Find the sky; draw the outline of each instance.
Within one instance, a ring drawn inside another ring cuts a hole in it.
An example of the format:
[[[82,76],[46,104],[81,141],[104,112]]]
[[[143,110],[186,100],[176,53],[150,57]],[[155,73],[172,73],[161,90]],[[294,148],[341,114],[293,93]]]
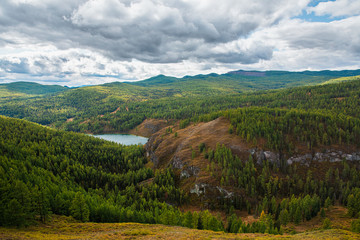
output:
[[[290,71],[360,69],[360,0],[314,1],[306,0],[136,0],[1,0],[0,9],[0,84],[16,81],[32,81],[44,84],[57,84],[69,86],[91,85],[117,81],[130,81],[141,80],[161,74],[178,77],[201,74],[216,73],[224,73],[235,70],[285,70]]]

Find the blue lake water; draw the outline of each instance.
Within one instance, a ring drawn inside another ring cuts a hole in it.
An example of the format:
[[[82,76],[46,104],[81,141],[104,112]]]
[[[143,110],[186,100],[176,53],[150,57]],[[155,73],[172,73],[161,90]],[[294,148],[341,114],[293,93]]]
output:
[[[91,135],[105,140],[114,142],[119,143],[125,145],[141,144],[142,145],[146,143],[148,139],[148,138],[143,137],[134,135],[126,134],[103,134],[99,135]]]

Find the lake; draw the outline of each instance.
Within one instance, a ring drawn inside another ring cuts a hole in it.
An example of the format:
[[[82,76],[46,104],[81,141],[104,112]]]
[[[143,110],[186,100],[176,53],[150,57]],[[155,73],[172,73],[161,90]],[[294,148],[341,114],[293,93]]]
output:
[[[114,142],[119,143],[125,145],[141,144],[142,145],[146,143],[148,139],[148,138],[143,137],[134,135],[126,134],[103,134],[99,135],[91,135],[105,140]]]

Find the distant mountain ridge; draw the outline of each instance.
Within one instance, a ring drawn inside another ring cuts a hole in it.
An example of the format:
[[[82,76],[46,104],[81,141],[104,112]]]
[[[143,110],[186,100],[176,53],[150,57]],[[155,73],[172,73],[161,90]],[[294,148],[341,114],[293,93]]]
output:
[[[200,80],[204,81],[224,83],[224,81],[237,89],[242,88],[242,90],[261,90],[283,88],[306,85],[315,85],[335,78],[348,77],[360,75],[360,69],[356,70],[347,70],[333,71],[329,70],[315,71],[303,71],[299,72],[283,71],[247,71],[243,70],[231,71],[227,73],[221,74],[212,73],[204,75],[202,74],[191,76],[186,76],[179,78],[162,75],[160,75],[136,82],[125,82],[133,85],[146,87],[151,86],[172,86],[176,84],[194,83]]]
[[[282,71],[272,70],[268,71],[242,70],[231,71],[223,74],[212,73],[206,74],[200,74],[191,76],[187,75],[181,78],[168,76],[162,74],[138,81],[124,81],[120,83],[126,83],[126,84],[145,87],[154,86],[171,85],[199,80],[223,83],[225,81],[229,81],[232,83],[243,84],[245,88],[251,86],[255,91],[258,87],[253,84],[260,84],[261,90],[306,85],[313,85],[322,83],[331,79],[346,77],[352,77],[360,75],[360,69],[356,70],[339,70],[335,71],[331,70],[313,71],[302,71],[298,72],[294,71]],[[9,91],[27,94],[33,94],[38,95],[50,93],[54,93],[68,90],[72,88],[66,86],[56,85],[45,85],[33,82],[21,81],[8,83],[0,84],[0,90],[4,88]],[[95,86],[107,86],[116,85],[121,82],[112,82],[98,85],[82,85],[73,88],[80,88]]]
[[[12,92],[27,94],[34,95],[40,95],[59,92],[64,91],[69,89],[70,88],[58,85],[44,85],[32,82],[18,81],[20,82],[15,82],[4,84],[0,84],[0,88],[4,88]]]

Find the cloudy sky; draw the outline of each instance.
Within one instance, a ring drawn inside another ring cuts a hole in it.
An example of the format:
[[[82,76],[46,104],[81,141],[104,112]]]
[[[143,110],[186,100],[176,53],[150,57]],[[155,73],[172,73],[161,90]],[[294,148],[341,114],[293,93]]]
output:
[[[0,83],[23,80],[49,84],[56,84],[75,86],[127,80],[140,80],[160,74],[180,77],[187,75],[205,74],[213,72],[220,73],[241,69],[250,70],[289,70],[360,69],[360,0],[315,1],[305,0],[123,0],[1,0],[0,9]]]

